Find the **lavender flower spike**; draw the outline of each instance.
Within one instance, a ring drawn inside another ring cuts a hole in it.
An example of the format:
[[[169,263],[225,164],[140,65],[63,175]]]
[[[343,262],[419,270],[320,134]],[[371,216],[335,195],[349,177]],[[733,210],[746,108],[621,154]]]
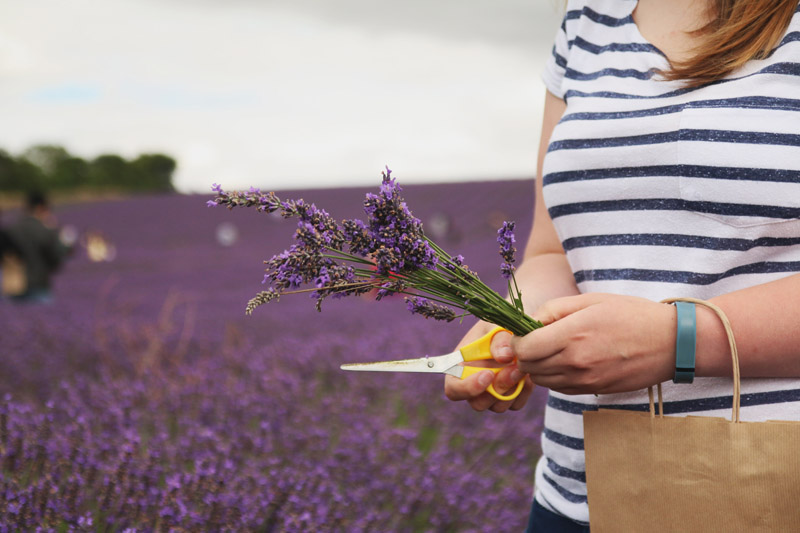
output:
[[[514,270],[516,248],[514,247],[515,239],[514,232],[515,226],[515,222],[505,221],[497,233],[498,234],[497,241],[500,245],[500,254],[504,261],[501,265],[501,274],[506,279],[510,279]]]
[[[456,318],[455,312],[451,309],[443,305],[431,302],[424,297],[411,296],[405,298],[408,310],[413,314],[419,314],[427,318],[432,318],[436,320],[443,320],[449,322]]]

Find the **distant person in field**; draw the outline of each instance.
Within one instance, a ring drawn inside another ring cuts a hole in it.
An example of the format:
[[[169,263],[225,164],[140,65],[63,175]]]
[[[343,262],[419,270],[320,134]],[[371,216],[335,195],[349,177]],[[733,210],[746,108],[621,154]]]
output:
[[[15,249],[7,233],[2,226],[2,213],[0,210],[0,259],[7,253]]]
[[[8,234],[2,226],[2,212],[0,212],[0,287],[5,287],[5,283],[3,280],[3,274],[5,258],[7,256],[17,255],[17,251]],[[5,290],[0,293],[0,297],[5,294]]]
[[[33,192],[28,195],[26,209],[20,216],[6,231],[9,243],[13,250],[6,256],[17,257],[20,272],[4,272],[4,278],[11,275],[16,279],[12,280],[4,279],[4,288],[11,300],[21,302],[50,302],[52,298],[51,281],[53,276],[63,264],[72,249],[61,242],[55,219],[46,196],[40,192]],[[4,260],[5,265],[10,264]]]

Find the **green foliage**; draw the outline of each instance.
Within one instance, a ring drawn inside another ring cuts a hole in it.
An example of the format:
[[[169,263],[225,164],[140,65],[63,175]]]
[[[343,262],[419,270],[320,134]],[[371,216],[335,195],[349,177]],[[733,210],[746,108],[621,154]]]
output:
[[[177,165],[176,161],[168,156],[161,154],[142,154],[131,163],[136,175],[138,184],[142,189],[157,191],[172,191],[174,190],[171,180],[172,175]]]
[[[0,191],[21,192],[37,189],[56,190],[93,189],[98,190],[152,192],[173,192],[172,176],[177,166],[176,160],[164,154],[154,153],[142,154],[130,161],[116,154],[103,154],[89,161],[71,154],[63,147],[52,145],[38,145],[29,148],[16,158],[0,148]]]

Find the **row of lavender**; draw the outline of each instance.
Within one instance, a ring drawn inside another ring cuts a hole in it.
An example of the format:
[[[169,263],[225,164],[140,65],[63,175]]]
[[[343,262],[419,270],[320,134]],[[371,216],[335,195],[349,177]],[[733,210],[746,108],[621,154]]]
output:
[[[50,307],[16,307],[0,303],[3,399],[0,403],[0,530],[171,531],[223,530],[302,531],[417,531],[522,530],[527,515],[540,423],[539,405],[508,415],[479,414],[443,399],[440,379],[424,376],[346,374],[337,369],[340,363],[432,354],[452,348],[469,324],[440,324],[407,314],[401,300],[377,303],[365,297],[328,302],[320,315],[306,297],[289,298],[244,317],[244,305],[261,284],[259,262],[284,248],[294,227],[281,220],[254,213],[207,210],[200,197],[157,197],[61,208],[59,218],[83,230],[102,230],[118,251],[114,262],[92,263],[77,253],[57,283],[56,302]],[[408,203],[438,243],[464,255],[472,268],[500,290],[505,283],[497,272],[496,229],[505,218],[529,223],[529,182],[405,188]],[[302,195],[339,217],[357,216],[363,190],[306,191]],[[233,223],[237,239],[217,240],[220,225]]]

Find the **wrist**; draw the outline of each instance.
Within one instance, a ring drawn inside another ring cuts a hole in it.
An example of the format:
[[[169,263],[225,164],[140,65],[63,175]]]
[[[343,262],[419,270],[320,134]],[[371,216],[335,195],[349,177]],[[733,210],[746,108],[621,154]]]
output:
[[[677,320],[675,350],[675,369],[672,381],[676,383],[689,384],[693,382],[695,376],[697,336],[696,307],[695,303],[682,301],[676,301],[675,304]]]
[[[697,337],[696,377],[731,377],[732,369],[728,340],[722,323],[715,313],[707,307],[696,305]]]

